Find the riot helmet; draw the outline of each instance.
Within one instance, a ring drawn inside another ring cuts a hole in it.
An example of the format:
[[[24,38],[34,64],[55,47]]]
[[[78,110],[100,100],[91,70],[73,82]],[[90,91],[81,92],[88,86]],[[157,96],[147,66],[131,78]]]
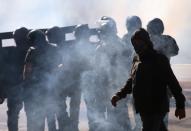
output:
[[[25,48],[29,47],[29,42],[27,38],[27,33],[28,35],[29,31],[27,28],[23,27],[16,29],[13,33],[13,37],[17,46],[20,47]]]
[[[32,46],[37,46],[41,47],[44,46],[45,42],[46,44],[46,37],[44,33],[40,30],[36,29],[38,30],[32,30],[28,33],[28,37],[27,35],[29,41],[31,42]]]
[[[150,35],[161,35],[164,31],[164,25],[162,20],[158,18],[154,18],[153,20],[149,21],[148,25],[147,26],[147,31],[148,31]]]
[[[140,17],[136,16],[129,16],[131,17],[127,17],[126,22],[126,27],[128,31],[129,32],[134,33],[134,32],[142,27],[142,23]]]
[[[98,23],[98,33],[103,34],[101,35],[106,35],[109,34],[107,35],[111,34],[109,35],[113,34],[117,34],[117,28],[115,20],[113,18],[105,16],[102,16],[100,20],[96,23]]]
[[[50,43],[52,43],[61,44],[64,39],[65,41],[65,37],[62,33],[62,31],[60,27],[55,26],[51,28],[46,31],[47,38]]]

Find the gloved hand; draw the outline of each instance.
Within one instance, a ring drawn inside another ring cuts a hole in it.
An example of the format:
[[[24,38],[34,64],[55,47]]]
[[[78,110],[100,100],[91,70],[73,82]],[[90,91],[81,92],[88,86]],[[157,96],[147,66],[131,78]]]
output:
[[[115,108],[117,104],[117,100],[118,101],[121,99],[117,96],[113,96],[111,100],[111,103]]]
[[[180,119],[182,119],[186,117],[186,115],[185,108],[181,109],[176,109],[175,112],[175,116]]]

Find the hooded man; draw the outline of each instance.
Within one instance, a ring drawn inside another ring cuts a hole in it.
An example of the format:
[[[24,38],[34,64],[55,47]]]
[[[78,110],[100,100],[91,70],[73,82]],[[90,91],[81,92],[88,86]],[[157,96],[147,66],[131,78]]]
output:
[[[140,114],[143,125],[143,131],[167,131],[164,124],[163,120],[167,112],[169,112],[169,103],[167,89],[167,84],[176,100],[176,105],[175,116],[181,119],[185,117],[185,98],[182,93],[182,89],[179,84],[170,66],[169,61],[167,57],[163,55],[158,53],[153,49],[153,45],[150,39],[148,32],[143,29],[139,29],[141,30],[136,31],[134,35],[132,36],[131,41],[137,55],[133,62],[131,74],[124,87],[112,97],[111,102],[113,106],[116,106],[117,101],[121,99],[126,97],[126,95],[131,93],[133,94],[134,104],[136,112]]]

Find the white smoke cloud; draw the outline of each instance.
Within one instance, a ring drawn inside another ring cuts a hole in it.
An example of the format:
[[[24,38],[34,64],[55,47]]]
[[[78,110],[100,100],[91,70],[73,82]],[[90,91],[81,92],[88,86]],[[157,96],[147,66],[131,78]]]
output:
[[[159,0],[139,0],[135,1],[129,0],[70,0],[26,0],[19,0],[15,1],[9,0],[1,0],[0,9],[1,22],[0,29],[1,32],[7,31],[11,31],[21,26],[25,26],[29,28],[41,28],[50,27],[56,25],[61,26],[65,26],[77,24],[82,23],[88,23],[91,25],[95,25],[95,23],[100,17],[104,15],[113,17],[117,21],[119,35],[122,36],[126,31],[125,25],[125,21],[126,17],[132,15],[136,15],[140,16],[143,22],[144,28],[147,22],[155,17],[159,17],[164,21],[165,27],[165,34],[171,35],[176,39],[178,44],[180,47],[180,54],[181,58],[176,59],[176,56],[173,60],[173,62],[178,63],[182,62],[185,63],[191,63],[188,59],[182,60],[185,53],[190,46],[187,42],[190,40],[189,36],[186,37],[182,34],[190,34],[190,28],[191,12],[190,14],[191,0]]]
[[[110,16],[114,18],[117,22],[119,35],[122,36],[126,31],[125,25],[125,21],[126,17],[132,15],[136,15],[140,16],[143,22],[144,28],[148,21],[156,17],[162,18],[164,22],[165,26],[165,34],[173,35],[177,42],[180,47],[180,55],[172,60],[175,63],[191,63],[191,55],[189,54],[189,50],[191,47],[190,42],[190,38],[191,28],[190,26],[191,14],[189,14],[189,10],[191,3],[189,0],[176,0],[176,2],[173,0],[139,0],[135,1],[129,0],[40,0],[19,0],[15,1],[11,0],[0,0],[0,14],[1,18],[0,25],[0,32],[12,31],[17,28],[21,26],[25,26],[29,28],[44,28],[54,26],[65,26],[83,23],[87,23],[94,26],[96,21],[102,16]]]

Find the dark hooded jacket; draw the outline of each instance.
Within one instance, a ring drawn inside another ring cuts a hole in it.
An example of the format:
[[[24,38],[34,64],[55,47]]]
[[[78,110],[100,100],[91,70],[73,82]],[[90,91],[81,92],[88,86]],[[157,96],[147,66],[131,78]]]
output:
[[[170,66],[169,60],[164,55],[160,54],[153,50],[149,50],[142,58],[137,57],[134,59],[130,78],[128,80],[125,85],[116,95],[121,98],[125,98],[127,94],[133,93],[134,103],[134,105],[137,113],[147,113],[151,114],[156,113],[165,113],[169,111],[169,101],[167,93],[167,84],[175,99],[177,108],[184,108],[185,106],[185,98],[183,94],[182,93],[182,89],[179,84]]]

